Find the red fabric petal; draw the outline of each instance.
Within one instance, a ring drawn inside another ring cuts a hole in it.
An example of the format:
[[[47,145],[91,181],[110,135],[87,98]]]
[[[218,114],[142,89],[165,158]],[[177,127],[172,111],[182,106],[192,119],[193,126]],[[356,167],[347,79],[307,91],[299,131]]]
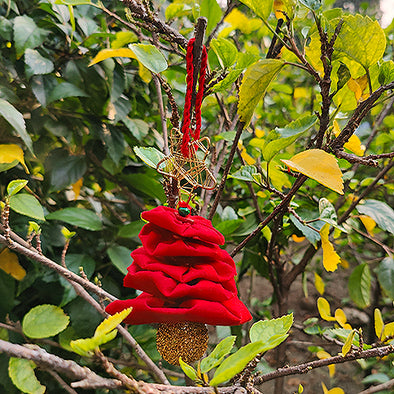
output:
[[[179,257],[157,258],[146,253],[143,247],[132,252],[133,264],[128,269],[130,273],[135,272],[133,265],[137,265],[141,270],[156,271],[161,271],[179,282],[188,282],[197,279],[208,279],[217,282],[233,279],[236,274],[235,264],[227,252],[222,253],[223,260],[215,260],[211,258],[204,257],[184,256]]]
[[[143,245],[149,253],[158,256],[210,256],[214,257],[221,249],[216,244],[204,242],[197,239],[189,238],[183,238],[178,235],[171,232],[151,223],[147,223],[142,229],[139,235]]]
[[[197,239],[210,243],[214,243],[219,245],[223,245],[225,241],[224,236],[217,230],[213,227],[210,221],[200,216],[189,216],[185,218],[179,215],[178,211],[175,209],[163,206],[159,206],[149,211],[146,211],[141,214],[142,218],[147,221],[176,234],[182,237]]]
[[[125,278],[124,283],[125,286],[141,290],[158,297],[173,299],[195,298],[216,301],[223,301],[232,297],[237,294],[237,290],[234,279],[228,280],[221,283],[214,282],[210,280],[202,279],[193,280],[186,283],[179,282],[159,271],[139,271],[137,266],[133,264],[129,273]]]
[[[114,301],[107,306],[106,311],[112,315],[131,306],[133,309],[129,316],[125,319],[125,323],[134,325],[141,324],[190,321],[204,323],[214,325],[239,325],[249,321],[252,317],[247,309],[237,296],[223,302],[218,302],[196,299],[187,300],[182,302],[177,305],[172,305],[163,300],[150,295],[145,292],[135,299]]]

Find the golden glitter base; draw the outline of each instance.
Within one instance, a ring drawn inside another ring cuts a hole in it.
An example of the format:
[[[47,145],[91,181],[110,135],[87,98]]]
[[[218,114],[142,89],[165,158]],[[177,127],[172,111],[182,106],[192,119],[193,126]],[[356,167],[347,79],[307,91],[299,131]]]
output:
[[[156,340],[158,350],[164,360],[174,365],[179,365],[179,357],[182,357],[183,361],[189,364],[202,358],[208,346],[208,331],[205,324],[192,322],[178,322],[176,323],[161,323],[158,328]]]

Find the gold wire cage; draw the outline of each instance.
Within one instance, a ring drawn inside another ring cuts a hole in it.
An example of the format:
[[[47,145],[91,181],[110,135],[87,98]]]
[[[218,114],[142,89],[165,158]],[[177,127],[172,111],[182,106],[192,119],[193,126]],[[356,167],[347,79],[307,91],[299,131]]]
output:
[[[206,158],[209,152],[210,142],[209,137],[204,137],[198,140],[189,143],[189,157],[184,156],[181,150],[182,139],[183,135],[178,129],[173,128],[170,134],[170,154],[157,163],[157,171],[163,175],[175,178],[178,182],[180,188],[190,193],[197,188],[202,188],[210,191],[216,187],[216,181],[213,175],[205,163]]]

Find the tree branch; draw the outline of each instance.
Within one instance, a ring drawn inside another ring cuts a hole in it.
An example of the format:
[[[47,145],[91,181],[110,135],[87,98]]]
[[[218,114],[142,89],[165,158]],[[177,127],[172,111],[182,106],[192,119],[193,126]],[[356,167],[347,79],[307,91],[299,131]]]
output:
[[[318,368],[332,364],[337,364],[360,359],[364,359],[376,357],[383,357],[394,352],[394,346],[390,345],[388,346],[366,350],[359,352],[348,353],[345,357],[341,355],[319,360],[309,362],[286,368],[280,368],[275,371],[262,375],[255,376],[254,384],[258,385],[270,380],[285,376],[306,373],[313,369]]]

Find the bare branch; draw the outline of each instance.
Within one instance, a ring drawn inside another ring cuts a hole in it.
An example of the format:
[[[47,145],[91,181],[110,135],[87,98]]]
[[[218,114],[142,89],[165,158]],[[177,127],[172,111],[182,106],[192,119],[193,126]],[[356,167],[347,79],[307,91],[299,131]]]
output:
[[[360,352],[349,353],[345,356],[341,356],[341,355],[319,360],[309,362],[286,368],[280,368],[275,371],[262,375],[255,376],[254,384],[258,385],[270,380],[285,376],[306,373],[314,369],[333,364],[337,364],[351,361],[359,359],[364,359],[376,357],[380,358],[392,353],[394,353],[394,346],[390,345],[388,346],[365,350]]]

